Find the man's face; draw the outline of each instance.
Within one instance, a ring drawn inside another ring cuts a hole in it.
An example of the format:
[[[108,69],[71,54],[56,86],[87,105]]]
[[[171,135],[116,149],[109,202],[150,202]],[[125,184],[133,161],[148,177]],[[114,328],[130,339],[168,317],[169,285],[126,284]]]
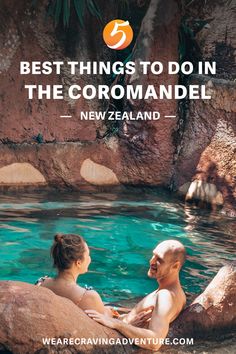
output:
[[[160,280],[167,277],[171,274],[173,270],[172,268],[173,262],[172,255],[170,251],[167,247],[160,244],[153,251],[153,255],[151,259],[150,260],[150,267],[148,272],[148,276],[155,279]]]

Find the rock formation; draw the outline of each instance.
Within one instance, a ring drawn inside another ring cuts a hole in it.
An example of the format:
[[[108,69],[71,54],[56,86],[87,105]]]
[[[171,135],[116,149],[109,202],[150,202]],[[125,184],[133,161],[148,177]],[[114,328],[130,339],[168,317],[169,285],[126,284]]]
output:
[[[92,184],[97,185],[114,185],[119,184],[119,182],[116,176],[112,170],[102,165],[95,163],[90,159],[87,159],[83,161],[80,171],[80,175],[81,175],[83,179]]]
[[[217,190],[215,184],[205,182],[201,180],[194,180],[194,181],[190,183],[186,183],[179,188],[179,194],[185,197],[185,202],[197,200],[204,202],[213,206],[222,205],[223,205],[223,197],[221,192]]]
[[[86,26],[81,27],[74,13],[67,31],[59,26],[55,29],[50,16],[45,23],[47,0],[38,2],[36,9],[32,8],[30,0],[23,3],[16,1],[10,3],[4,0],[0,12],[0,20],[6,25],[0,29],[3,52],[0,58],[1,84],[2,92],[0,126],[0,145],[1,153],[0,168],[10,163],[30,163],[43,174],[49,185],[55,184],[63,186],[78,186],[87,182],[80,174],[82,164],[88,159],[113,171],[120,183],[138,184],[143,183],[168,186],[172,172],[174,146],[172,142],[172,135],[177,123],[177,119],[169,119],[145,123],[145,127],[138,124],[132,124],[126,129],[122,122],[115,134],[107,122],[81,121],[79,117],[81,111],[105,111],[109,106],[109,102],[102,102],[96,99],[89,101],[82,99],[72,102],[68,99],[62,100],[28,100],[24,84],[63,84],[65,88],[74,83],[84,85],[84,83],[109,84],[109,78],[99,75],[77,75],[72,76],[64,70],[61,76],[53,75],[19,75],[19,66],[24,52],[24,60],[53,61],[60,59],[66,61],[75,59],[81,61],[111,61],[120,60],[115,51],[111,51],[103,44],[101,34],[103,27],[111,17],[117,18],[120,9],[116,0],[107,6],[105,1],[100,1],[99,6],[102,10],[104,24],[87,13],[84,19]],[[178,29],[180,18],[180,10],[175,0],[170,0],[166,6],[164,1],[134,1],[130,5],[130,14],[136,37],[143,19],[142,29],[138,41],[135,57],[148,54],[143,39],[149,33],[148,47],[150,55],[146,58],[154,60],[158,54],[160,60],[178,60]],[[172,100],[155,107],[143,100],[140,104],[140,110],[159,110],[163,116],[164,112],[176,114],[177,102]],[[153,76],[146,79],[157,85],[168,78],[166,72],[162,77]],[[170,84],[177,83],[178,75],[173,75],[168,79]],[[71,114],[73,118],[59,118],[64,114]],[[150,7],[146,15],[144,14],[150,2]],[[117,147],[112,146],[115,137]],[[108,183],[100,179],[99,184]],[[91,36],[91,30],[96,35]],[[132,110],[137,111],[138,106]]]
[[[42,185],[46,184],[46,181],[43,175],[29,163],[14,163],[0,168],[0,184],[12,185],[22,185],[33,184]]]
[[[236,169],[235,151],[236,147],[236,103],[236,84],[234,80],[236,73],[236,10],[235,0],[217,2],[213,0],[205,1],[194,1],[186,9],[186,24],[195,36],[195,49],[188,48],[192,55],[198,56],[198,60],[216,61],[216,76],[193,75],[189,81],[196,84],[207,84],[208,92],[212,95],[212,100],[193,100],[188,102],[182,127],[180,123],[179,137],[182,136],[178,143],[173,181],[177,189],[185,183],[196,179],[215,184],[218,190],[223,194],[224,202],[224,211],[234,216],[236,208],[236,185],[235,181]]]
[[[191,79],[196,83],[208,83],[212,94],[212,100],[198,100],[190,102],[189,109],[186,119],[182,140],[179,146],[179,152],[175,168],[174,177],[176,188],[178,188],[187,182],[197,180],[215,185],[218,191],[222,193],[224,201],[224,209],[235,210],[236,190],[235,178],[236,174],[236,161],[235,157],[236,141],[235,137],[236,133],[236,108],[235,104],[236,98],[236,84],[222,79],[216,79],[197,76]]]
[[[198,296],[180,315],[172,325],[169,335],[172,337],[179,337],[183,336],[183,333],[199,338],[206,338],[223,332],[227,330],[236,330],[236,261],[221,268],[217,274],[201,295]]]
[[[0,168],[17,163],[29,163],[43,175],[48,185],[66,186],[79,188],[80,184],[89,184],[92,180],[82,177],[85,168],[81,168],[87,159],[112,171],[116,177],[109,180],[123,184],[134,184],[159,185],[178,190],[183,184],[198,180],[213,184],[223,196],[225,212],[232,212],[235,208],[236,192],[235,127],[235,61],[236,49],[235,34],[235,0],[213,1],[191,1],[182,9],[183,1],[175,0],[131,0],[128,15],[135,33],[132,51],[132,60],[137,61],[141,60],[169,62],[179,60],[179,44],[178,33],[181,21],[185,20],[185,26],[192,34],[192,41],[187,48],[191,60],[205,60],[216,61],[217,75],[213,76],[193,75],[184,83],[204,84],[212,96],[212,100],[193,100],[186,102],[184,108],[176,100],[104,101],[96,99],[90,101],[83,99],[73,102],[66,96],[64,100],[28,100],[24,84],[63,84],[65,88],[74,83],[82,85],[92,83],[113,85],[114,78],[97,75],[80,75],[77,71],[73,77],[65,68],[61,75],[20,75],[19,70],[20,60],[54,61],[59,59],[65,62],[69,60],[90,61],[125,61],[131,53],[117,53],[108,49],[103,43],[101,34],[104,26],[111,18],[117,18],[121,10],[119,2],[112,0],[109,6],[105,0],[98,1],[102,12],[102,22],[96,17],[86,12],[84,18],[86,26],[81,27],[75,12],[72,11],[69,26],[65,29],[59,24],[56,28],[51,17],[44,21],[48,0],[36,1],[36,8],[32,8],[32,0],[22,2],[2,0],[0,12],[0,70],[1,80],[0,103]],[[136,122],[80,121],[80,111],[105,111],[114,107],[118,110],[132,111],[135,115],[138,111],[159,111],[162,117],[159,121]],[[148,85],[177,84],[179,77],[164,72],[160,75],[135,75],[118,78],[124,83]],[[100,176],[98,184],[106,184],[107,180]],[[65,114],[70,114],[73,118],[59,118]],[[176,115],[176,118],[164,118],[164,115]]]
[[[96,323],[87,316],[74,304],[70,300],[57,296],[48,289],[34,286],[26,283],[8,281],[0,282],[0,352],[17,354],[30,353],[66,353],[69,347],[70,353],[122,353],[132,353],[138,349],[127,344],[124,348],[120,345],[113,346],[85,344],[78,343],[68,346],[64,339],[75,338],[80,339],[85,338],[97,339],[122,338],[119,333]],[[203,293],[195,299],[193,303],[187,307],[171,326],[168,337],[189,337],[193,336],[196,340],[203,337],[209,337],[213,334],[225,332],[236,328],[236,264],[232,263],[220,269],[218,273]],[[55,346],[43,344],[42,338],[57,338],[59,344]]]

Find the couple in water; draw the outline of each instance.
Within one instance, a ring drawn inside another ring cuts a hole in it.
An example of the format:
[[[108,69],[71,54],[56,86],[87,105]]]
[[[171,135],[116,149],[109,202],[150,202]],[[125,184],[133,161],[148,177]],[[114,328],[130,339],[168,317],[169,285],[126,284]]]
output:
[[[186,252],[184,247],[179,241],[173,240],[169,240],[162,242],[156,246],[150,259],[150,266],[148,272],[148,276],[157,280],[157,289],[145,297],[132,309],[126,314],[121,315],[111,307],[104,305],[100,296],[96,291],[81,287],[76,283],[79,275],[86,273],[91,262],[90,253],[87,243],[81,236],[72,234],[59,234],[54,237],[54,242],[51,249],[51,254],[53,258],[54,264],[58,271],[58,275],[54,278],[40,278],[38,285],[48,288],[56,294],[68,298],[83,310],[90,317],[96,321],[106,326],[117,330],[128,338],[136,338],[143,339],[147,338],[154,339],[139,345],[145,349],[158,350],[161,346],[168,333],[170,323],[175,320],[184,307],[186,302],[186,297],[180,283],[179,276],[180,269],[184,263],[186,256]]]

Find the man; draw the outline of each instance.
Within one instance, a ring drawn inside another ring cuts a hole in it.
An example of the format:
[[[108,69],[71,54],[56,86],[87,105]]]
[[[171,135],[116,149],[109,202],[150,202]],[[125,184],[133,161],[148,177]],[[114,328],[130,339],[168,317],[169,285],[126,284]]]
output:
[[[179,241],[173,240],[167,240],[159,244],[153,251],[153,255],[150,261],[150,267],[148,272],[148,276],[157,280],[159,287],[153,292],[149,294],[143,299],[131,310],[129,314],[125,315],[122,320],[109,317],[92,310],[85,311],[88,315],[96,321],[106,326],[117,330],[125,336],[129,338],[137,338],[141,340],[139,346],[146,349],[157,350],[160,348],[169,331],[169,324],[175,320],[184,307],[186,302],[186,297],[180,283],[179,274],[181,268],[185,261],[186,253],[184,246]],[[145,338],[150,340],[144,342]]]

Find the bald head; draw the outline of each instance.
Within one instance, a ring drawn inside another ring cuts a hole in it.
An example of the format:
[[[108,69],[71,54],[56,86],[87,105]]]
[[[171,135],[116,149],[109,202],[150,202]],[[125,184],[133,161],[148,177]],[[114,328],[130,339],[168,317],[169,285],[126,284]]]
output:
[[[182,267],[185,261],[186,257],[186,252],[185,248],[182,243],[176,240],[166,240],[157,245],[158,246],[154,249],[159,252],[161,252],[164,256],[164,254],[170,256],[173,263],[177,261],[181,262],[180,263],[180,267]]]

